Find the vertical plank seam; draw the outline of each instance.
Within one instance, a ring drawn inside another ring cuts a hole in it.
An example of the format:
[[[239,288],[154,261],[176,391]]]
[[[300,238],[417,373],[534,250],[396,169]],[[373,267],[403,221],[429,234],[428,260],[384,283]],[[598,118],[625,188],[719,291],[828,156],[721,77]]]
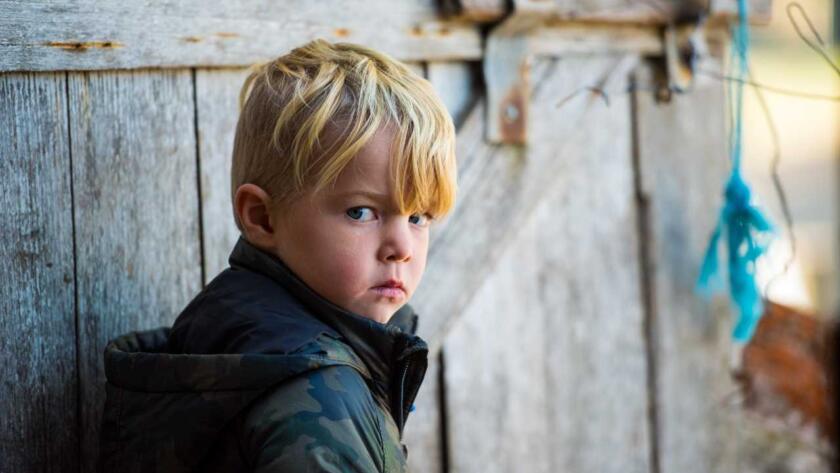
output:
[[[199,115],[197,97],[197,68],[191,68],[191,73],[193,108],[194,142],[195,149],[196,171],[197,205],[198,209],[198,234],[200,250],[200,287],[204,288],[206,279],[206,261],[204,235],[204,226],[201,178],[201,162],[199,134]]]
[[[83,399],[81,373],[80,321],[79,308],[78,279],[77,244],[75,206],[74,171],[72,145],[71,116],[71,104],[69,86],[69,72],[65,70],[64,75],[65,82],[64,87],[65,97],[66,131],[67,140],[71,213],[73,284],[73,304],[75,339],[76,398],[76,428],[77,450],[76,464],[74,470],[80,473],[83,460],[82,409]]]
[[[442,346],[437,355],[438,363],[436,401],[438,405],[437,413],[438,417],[440,460],[439,468],[441,473],[449,473],[450,469],[450,454],[448,416],[447,405],[444,351]],[[430,67],[428,62],[423,61],[419,63],[423,77],[431,82],[429,72]]]
[[[650,197],[644,193],[642,181],[642,166],[641,161],[638,99],[636,89],[636,77],[632,72],[629,78],[631,108],[631,154],[634,186],[637,208],[637,224],[640,278],[643,313],[643,333],[647,370],[647,383],[648,415],[650,446],[650,473],[661,473],[659,453],[658,364],[656,345],[657,337],[657,314],[655,304],[654,266],[651,253],[651,239],[654,235],[651,227]]]
[[[537,271],[538,295],[537,302],[540,308],[542,334],[541,339],[543,353],[542,358],[543,384],[543,393],[546,399],[545,408],[546,432],[549,439],[561,438],[558,432],[557,420],[557,411],[554,400],[557,399],[556,379],[552,371],[552,365],[550,359],[554,345],[549,334],[553,333],[551,306],[549,297],[548,276],[545,264],[540,264]],[[547,453],[548,471],[562,471],[558,466],[558,455],[554,452]]]
[[[438,382],[437,396],[440,434],[440,468],[442,473],[449,473],[450,469],[450,456],[448,416],[445,375],[445,361],[444,350],[442,347],[437,356],[438,362],[437,382]]]

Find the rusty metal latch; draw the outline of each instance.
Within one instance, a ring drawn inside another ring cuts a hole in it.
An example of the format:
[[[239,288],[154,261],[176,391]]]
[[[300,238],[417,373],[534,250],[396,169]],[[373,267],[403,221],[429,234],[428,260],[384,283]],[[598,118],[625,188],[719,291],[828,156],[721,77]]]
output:
[[[581,21],[559,17],[553,12],[554,2],[543,2],[535,0],[514,0],[514,11],[492,30],[487,37],[483,66],[484,79],[487,87],[486,138],[489,142],[524,145],[528,140],[529,105],[531,92],[531,68],[536,56],[560,57],[572,55],[617,54],[635,53],[639,55],[664,58],[663,62],[668,79],[667,94],[690,91],[694,78],[695,58],[707,53],[705,23],[701,21],[675,21],[643,23],[623,23],[619,21]],[[695,11],[691,18],[703,18]]]

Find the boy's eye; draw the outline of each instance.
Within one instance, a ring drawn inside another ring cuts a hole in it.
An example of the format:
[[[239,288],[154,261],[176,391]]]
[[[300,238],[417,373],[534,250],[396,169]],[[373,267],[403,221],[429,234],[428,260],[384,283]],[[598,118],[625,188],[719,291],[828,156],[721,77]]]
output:
[[[427,214],[412,214],[409,218],[410,222],[417,225],[424,226],[429,223],[431,217]]]
[[[367,207],[354,207],[347,210],[346,213],[350,218],[359,221],[368,221],[373,219],[373,212],[371,208]]]

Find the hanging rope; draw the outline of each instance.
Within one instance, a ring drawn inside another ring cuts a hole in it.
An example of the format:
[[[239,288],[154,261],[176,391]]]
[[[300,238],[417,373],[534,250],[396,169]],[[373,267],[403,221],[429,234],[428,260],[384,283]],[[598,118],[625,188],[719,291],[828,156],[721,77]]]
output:
[[[759,209],[751,204],[751,192],[741,173],[743,114],[743,88],[748,76],[748,57],[749,43],[748,16],[746,0],[738,0],[738,21],[733,31],[732,63],[737,80],[729,83],[729,99],[732,118],[730,137],[730,152],[732,169],[724,190],[724,205],[706,251],[698,281],[698,289],[705,293],[717,287],[718,263],[718,248],[721,237],[725,232],[730,294],[738,312],[738,320],[732,332],[733,339],[746,343],[752,337],[763,310],[763,302],[755,277],[757,259],[766,252],[775,228]]]

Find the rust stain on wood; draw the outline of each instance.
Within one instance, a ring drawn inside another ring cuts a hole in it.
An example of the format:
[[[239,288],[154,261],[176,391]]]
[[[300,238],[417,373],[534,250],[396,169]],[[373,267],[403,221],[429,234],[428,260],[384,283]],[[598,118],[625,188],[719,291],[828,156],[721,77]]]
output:
[[[410,35],[415,36],[424,36],[425,33],[423,27],[419,25],[415,25],[409,31]]]
[[[500,102],[498,112],[499,128],[502,142],[510,144],[525,144],[527,140],[527,130],[528,110],[530,94],[530,64],[529,60],[522,60],[518,68],[518,80],[511,85]]]
[[[198,43],[203,41],[202,37],[196,36],[188,36],[182,38],[183,41],[189,43]]]
[[[517,84],[511,88],[500,103],[499,107],[499,127],[501,134],[502,141],[506,143],[525,143],[526,137],[525,123],[526,105],[524,96],[521,89]]]
[[[416,37],[423,37],[431,35],[442,36],[448,36],[452,34],[453,30],[448,24],[431,23],[429,24],[419,24],[414,26],[409,29],[409,35]]]
[[[350,30],[346,28],[336,28],[334,31],[335,36],[345,38],[343,37],[348,37],[350,34]]]
[[[115,41],[51,41],[44,43],[47,46],[62,49],[73,52],[83,52],[89,49],[112,49],[125,47],[123,44]]]
[[[228,39],[237,38],[241,36],[237,33],[231,32],[219,32],[215,34],[215,35],[221,38]]]

